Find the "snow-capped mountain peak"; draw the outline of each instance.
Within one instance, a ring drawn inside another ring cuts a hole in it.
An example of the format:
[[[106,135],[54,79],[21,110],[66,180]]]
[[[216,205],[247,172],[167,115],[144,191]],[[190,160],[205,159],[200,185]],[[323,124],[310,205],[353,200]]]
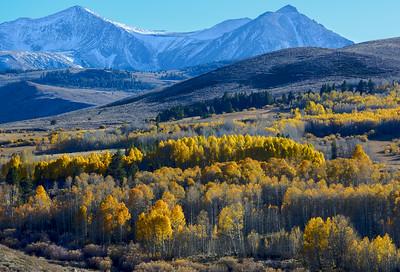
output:
[[[87,8],[77,5],[74,5],[76,6],[73,6],[62,11],[60,13],[64,12],[67,13],[78,13],[87,12],[97,16],[97,14],[93,11]]]
[[[113,24],[118,27],[123,29],[129,32],[134,33],[146,35],[162,34],[166,32],[160,31],[156,31],[144,29],[137,27],[131,26],[121,23],[108,19],[89,9],[81,6],[74,6],[65,10],[66,13],[71,13],[77,16],[83,15],[85,14],[94,16],[100,19]]]
[[[80,6],[76,5],[61,11],[42,18],[36,19],[30,19],[35,21],[39,20],[46,21],[44,20],[58,19],[63,18],[61,19],[69,20],[73,18],[77,18],[91,16],[95,17],[102,18],[100,15],[93,11],[87,8]]]

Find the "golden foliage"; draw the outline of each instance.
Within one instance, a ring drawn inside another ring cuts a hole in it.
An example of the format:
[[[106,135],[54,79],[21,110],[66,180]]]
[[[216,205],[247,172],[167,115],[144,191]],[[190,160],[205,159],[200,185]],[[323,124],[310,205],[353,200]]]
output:
[[[218,218],[218,229],[220,233],[232,236],[237,235],[243,228],[244,220],[243,215],[244,217],[244,211],[243,207],[240,203],[236,203],[229,206],[224,207],[221,211]]]
[[[327,249],[328,245],[328,240],[330,228],[330,219],[325,222],[322,218],[318,217],[316,218],[312,218],[307,224],[305,228],[303,237],[304,243],[304,250],[306,254],[314,254],[317,252],[321,252],[326,249]]]
[[[151,210],[148,214],[143,213],[139,215],[136,228],[136,234],[139,241],[141,241],[158,245],[171,238],[172,236],[172,227],[170,219],[165,213],[165,207],[167,207],[166,203],[161,203],[161,200],[156,202],[156,204]]]
[[[121,228],[131,217],[128,209],[123,202],[118,202],[112,195],[108,195],[100,204],[100,211],[106,232],[110,233],[117,228]]]
[[[141,162],[143,159],[143,153],[138,149],[134,147],[132,148],[131,148],[127,151],[127,155],[124,155],[123,157],[123,161],[126,163],[124,164],[130,165],[137,162]]]
[[[285,138],[243,135],[226,135],[219,138],[212,136],[206,138],[201,136],[195,137],[187,137],[176,140],[161,141],[153,158],[161,163],[170,162],[177,166],[187,168],[185,167],[196,165],[206,165],[214,162],[237,161],[247,157],[262,161],[272,158],[285,158],[289,160],[309,160],[317,164],[321,164],[325,161],[322,153],[315,151],[312,145],[300,144],[290,139]]]

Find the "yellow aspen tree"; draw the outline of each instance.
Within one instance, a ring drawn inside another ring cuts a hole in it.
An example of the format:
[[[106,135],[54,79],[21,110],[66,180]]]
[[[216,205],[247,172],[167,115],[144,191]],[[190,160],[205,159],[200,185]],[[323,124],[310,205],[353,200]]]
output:
[[[30,225],[34,227],[38,227],[40,229],[47,225],[49,222],[49,217],[52,205],[52,200],[51,200],[43,186],[39,185],[36,189],[35,195],[29,198],[28,203],[17,207],[16,212],[22,220],[28,219]]]
[[[124,155],[123,158],[124,162],[129,165],[133,163],[142,161],[143,157],[143,153],[138,149],[134,147],[128,150],[127,155]]]
[[[79,215],[78,217],[82,226],[82,235],[85,239],[88,233],[88,227],[92,222],[92,214],[90,211],[90,207],[94,199],[94,197],[92,191],[88,190],[87,189],[84,193],[82,198],[82,202],[79,208]]]
[[[364,162],[372,163],[371,160],[364,150],[362,146],[363,145],[357,144],[353,153],[352,158],[359,161]]]
[[[305,256],[309,261],[311,267],[318,269],[322,269],[322,258],[325,251],[328,247],[328,242],[330,226],[329,228],[322,218],[318,217],[310,219],[305,228],[303,236],[304,243],[303,247]]]
[[[3,178],[5,178],[8,172],[11,168],[19,169],[22,163],[21,158],[18,154],[13,154],[10,160],[1,167],[1,174]]]
[[[121,233],[122,238],[122,229],[125,224],[131,217],[128,209],[123,202],[118,202],[112,195],[108,195],[100,204],[100,211],[104,228],[105,234],[110,235],[111,237],[112,232],[117,228],[119,228]]]
[[[392,240],[388,234],[386,234],[382,237],[383,236],[377,236],[376,238],[371,241],[371,245],[370,246],[374,255],[375,255],[374,262],[377,267],[376,270],[381,272],[383,268],[389,266],[393,265],[395,258],[396,260],[397,254],[397,250],[395,245]],[[391,268],[394,269],[394,267]],[[389,270],[391,270],[390,267]]]
[[[236,203],[222,209],[219,215],[218,220],[218,230],[220,234],[228,236],[231,239],[234,251],[235,254],[239,254],[243,249],[243,238],[242,232],[244,225],[244,211],[243,207],[240,203]]]
[[[170,211],[168,205],[164,201],[160,200],[155,203],[155,204],[150,211],[146,214],[144,213],[140,214],[136,226],[136,235],[138,240],[143,242],[148,249],[154,254],[158,252],[163,255],[166,251],[166,242],[172,238],[173,232],[172,226],[170,218]]]
[[[234,232],[241,231],[243,228],[243,217],[244,211],[242,205],[238,203],[231,205],[224,208],[221,211],[218,218],[218,225],[220,232],[227,234],[236,233]]]
[[[184,215],[182,207],[179,205],[175,205],[173,209],[171,211],[171,216],[170,216],[172,228],[174,232],[179,232],[183,230],[186,224],[186,222],[185,215]]]
[[[36,189],[36,193],[34,197],[30,199],[30,202],[33,207],[38,211],[44,211],[49,212],[52,204],[51,200],[46,191],[42,185],[39,185]]]

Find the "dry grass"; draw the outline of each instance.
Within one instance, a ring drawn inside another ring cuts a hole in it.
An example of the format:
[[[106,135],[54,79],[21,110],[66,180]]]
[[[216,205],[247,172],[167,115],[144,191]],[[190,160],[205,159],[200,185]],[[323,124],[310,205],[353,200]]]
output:
[[[0,246],[0,272],[11,271],[29,271],[33,272],[40,271],[63,272],[68,271],[88,271],[86,270],[70,267],[65,267],[55,264],[53,264],[46,260],[45,259],[27,255],[18,251],[13,250],[1,245]]]

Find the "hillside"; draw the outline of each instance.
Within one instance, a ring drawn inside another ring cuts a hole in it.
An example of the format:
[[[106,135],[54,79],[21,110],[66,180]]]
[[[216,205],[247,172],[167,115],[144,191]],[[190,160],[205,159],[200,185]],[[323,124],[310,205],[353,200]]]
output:
[[[205,97],[222,95],[211,90],[219,88],[228,91],[234,91],[239,85],[243,88],[254,89],[266,89],[283,87],[288,85],[309,82],[317,83],[324,81],[339,81],[344,79],[373,78],[382,78],[395,77],[400,75],[399,63],[400,39],[367,43],[337,50],[316,48],[299,48],[283,50],[240,62],[183,82],[167,88],[162,92],[148,94],[144,96],[140,96],[125,102],[132,102],[141,100],[156,101],[171,101],[180,98],[189,97],[191,93],[196,97]]]
[[[42,271],[55,272],[78,271],[87,271],[87,270],[69,267],[65,267],[58,265],[50,263],[46,259],[25,255],[19,251],[13,250],[4,246],[0,245],[0,271],[4,272],[13,271]]]
[[[362,54],[379,57],[383,60],[391,60],[395,59],[396,60],[400,60],[400,55],[398,54],[400,49],[400,38],[400,37],[373,41],[361,43],[343,48],[344,51],[348,52],[352,52]]]

